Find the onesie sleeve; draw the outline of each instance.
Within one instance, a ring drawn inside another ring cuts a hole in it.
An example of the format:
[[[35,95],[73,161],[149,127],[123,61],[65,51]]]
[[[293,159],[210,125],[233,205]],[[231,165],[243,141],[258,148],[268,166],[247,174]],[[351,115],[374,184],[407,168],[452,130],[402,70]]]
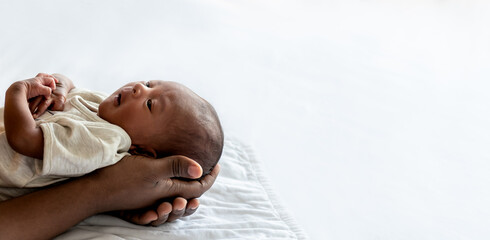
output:
[[[127,154],[131,143],[129,135],[120,127],[106,122],[99,122],[79,121],[66,118],[60,118],[55,121],[43,123],[39,125],[42,129],[44,137],[44,145],[43,166],[42,175],[51,175],[73,177],[80,176],[99,168],[114,164]]]

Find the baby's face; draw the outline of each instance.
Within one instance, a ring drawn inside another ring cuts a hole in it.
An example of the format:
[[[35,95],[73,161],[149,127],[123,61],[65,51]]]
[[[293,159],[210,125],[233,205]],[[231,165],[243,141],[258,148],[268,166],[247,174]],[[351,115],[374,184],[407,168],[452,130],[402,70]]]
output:
[[[163,133],[171,118],[176,116],[185,106],[187,102],[186,99],[191,98],[187,88],[177,83],[157,80],[153,80],[146,82],[132,82],[125,85],[116,91],[99,105],[98,115],[105,120],[121,127],[128,133],[131,138],[133,147],[136,146],[150,153],[155,151],[155,140],[156,133]]]

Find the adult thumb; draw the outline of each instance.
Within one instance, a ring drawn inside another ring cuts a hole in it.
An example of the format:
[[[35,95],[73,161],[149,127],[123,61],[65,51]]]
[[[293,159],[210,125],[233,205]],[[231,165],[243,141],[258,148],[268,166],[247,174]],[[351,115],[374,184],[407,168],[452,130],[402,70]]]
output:
[[[194,179],[201,177],[203,172],[201,166],[195,161],[187,157],[180,155],[174,155],[176,156],[171,156],[164,158],[155,160],[160,162],[160,168],[165,174],[165,176],[170,178],[174,177],[178,177]]]

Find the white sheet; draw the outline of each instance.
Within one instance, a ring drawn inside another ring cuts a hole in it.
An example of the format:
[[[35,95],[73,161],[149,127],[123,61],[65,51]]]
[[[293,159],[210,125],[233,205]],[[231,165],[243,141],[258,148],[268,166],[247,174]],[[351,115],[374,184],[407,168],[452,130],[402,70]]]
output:
[[[177,221],[157,227],[148,227],[131,224],[112,216],[102,215],[91,217],[57,238],[58,240],[79,239],[139,239],[143,240],[160,239],[289,239],[305,239],[306,235],[289,214],[281,205],[269,185],[266,177],[252,150],[235,139],[226,138],[223,156],[220,162],[222,169],[219,177],[213,187],[200,198],[201,206],[195,214]]]

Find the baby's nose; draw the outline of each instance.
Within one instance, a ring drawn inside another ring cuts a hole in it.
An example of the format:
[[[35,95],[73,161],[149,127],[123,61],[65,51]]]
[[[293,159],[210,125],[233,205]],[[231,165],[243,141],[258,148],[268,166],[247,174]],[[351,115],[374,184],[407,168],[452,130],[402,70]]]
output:
[[[144,87],[143,86],[141,83],[138,83],[134,85],[132,91],[133,89],[133,95],[135,96],[139,96]]]

